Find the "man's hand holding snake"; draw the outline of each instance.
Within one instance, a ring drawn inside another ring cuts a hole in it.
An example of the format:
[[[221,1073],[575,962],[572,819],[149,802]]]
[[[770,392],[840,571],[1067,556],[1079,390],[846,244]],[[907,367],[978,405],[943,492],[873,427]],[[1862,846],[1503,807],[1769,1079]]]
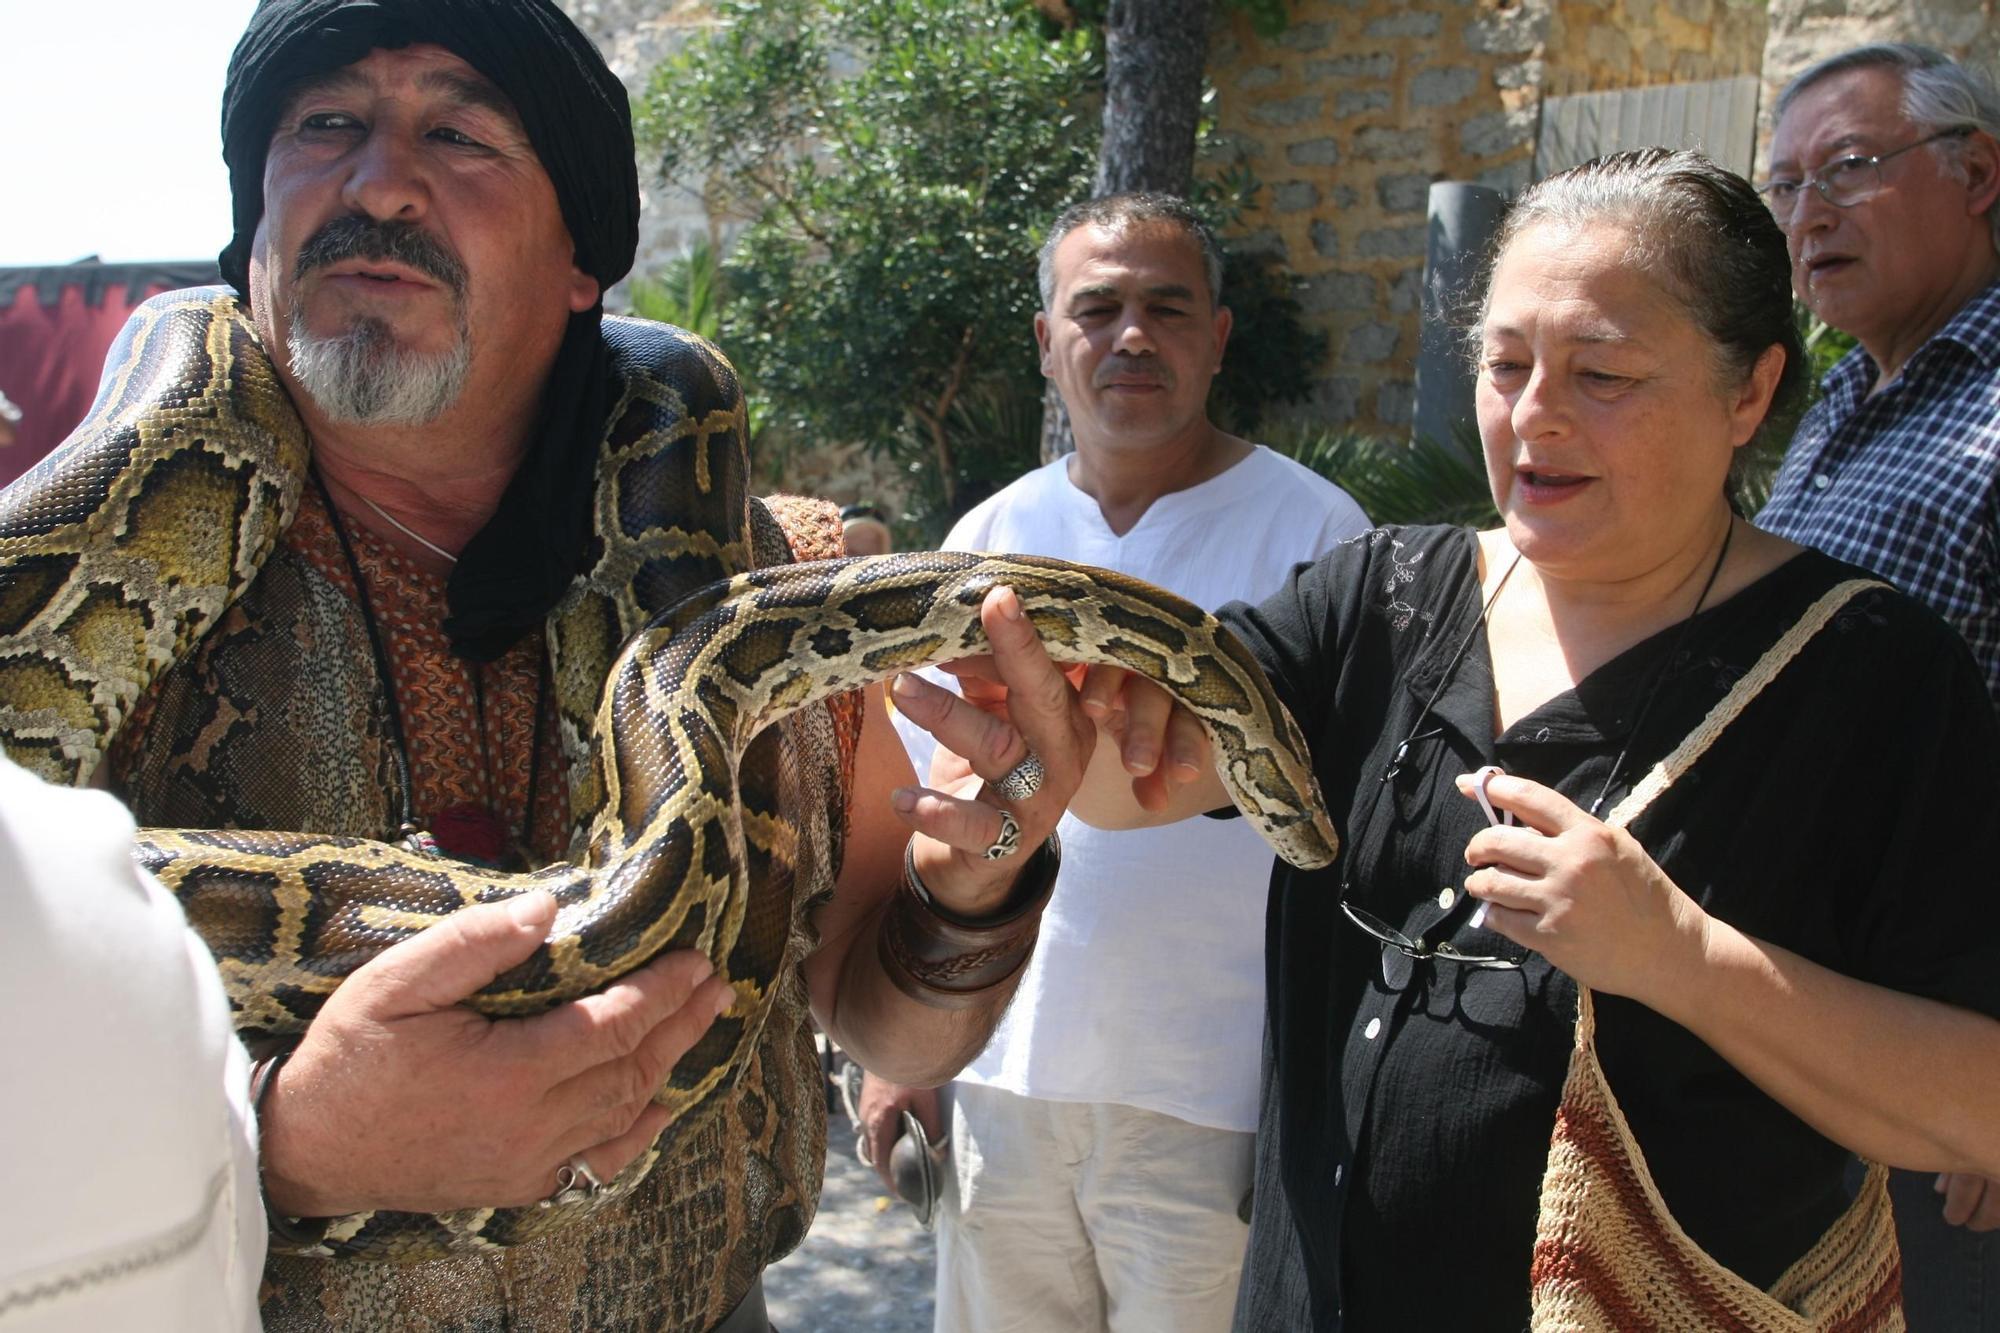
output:
[[[1008,901],[1026,857],[1053,831],[1090,761],[1096,731],[1064,677],[1048,659],[1013,590],[1001,586],[988,594],[980,610],[982,625],[995,647],[994,667],[1007,692],[1005,713],[990,711],[910,674],[896,678],[892,688],[897,709],[938,738],[941,750],[931,776],[933,788],[905,788],[896,793],[895,805],[904,822],[918,833],[912,851],[915,872],[942,905],[966,917],[982,917],[1000,910]],[[1008,797],[1001,788],[1018,769],[1035,789],[1025,797]],[[1010,819],[1016,853],[989,856],[1008,841]],[[1029,777],[1039,763],[1039,784]]]
[[[1196,715],[1155,682],[1120,667],[1103,664],[1058,668],[1029,626],[1028,634],[994,639],[992,655],[949,664],[943,668],[958,676],[966,705],[1005,721],[1015,688],[1039,690],[1052,696],[1058,685],[1071,691],[1083,718],[1095,730],[1095,752],[1074,794],[1072,807],[1084,822],[1103,828],[1131,828],[1165,823],[1230,804],[1232,797],[1216,773],[1214,747]]]
[[[463,1207],[528,1205],[551,1194],[560,1168],[580,1157],[597,1179],[608,1181],[656,1140],[670,1117],[651,1097],[668,1072],[730,1002],[730,992],[697,951],[672,951],[592,995],[531,1018],[490,1020],[457,1003],[530,954],[549,934],[555,901],[540,893],[458,912],[359,969],[329,1000],[264,1095],[260,1115],[267,1192],[274,1209],[299,1217],[331,1216],[377,1209],[434,1213]]]

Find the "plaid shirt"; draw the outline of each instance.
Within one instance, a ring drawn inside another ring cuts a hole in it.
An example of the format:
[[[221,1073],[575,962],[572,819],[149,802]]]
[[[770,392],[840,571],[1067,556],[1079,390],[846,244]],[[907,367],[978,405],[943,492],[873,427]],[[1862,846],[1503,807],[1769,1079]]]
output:
[[[1898,380],[1871,398],[1877,367],[1860,347],[1841,360],[1822,381],[1823,396],[1800,422],[1766,507],[1754,519],[1760,527],[1874,571],[1943,616],[1968,642],[2000,707],[2000,287],[1997,282],[1973,298],[1908,360]]]

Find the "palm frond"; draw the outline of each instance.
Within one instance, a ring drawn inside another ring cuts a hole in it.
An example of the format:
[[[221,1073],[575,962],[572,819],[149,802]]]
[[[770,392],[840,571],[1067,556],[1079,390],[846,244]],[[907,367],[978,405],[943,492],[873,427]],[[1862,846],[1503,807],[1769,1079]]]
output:
[[[654,278],[635,278],[629,286],[633,312],[641,317],[681,327],[713,341],[719,340],[724,281],[721,262],[708,238],[698,237],[681,256],[669,261]]]
[[[1272,445],[1346,490],[1376,524],[1440,523],[1488,528],[1498,523],[1476,433],[1466,429],[1447,442],[1419,439],[1408,442],[1340,430],[1308,430]]]

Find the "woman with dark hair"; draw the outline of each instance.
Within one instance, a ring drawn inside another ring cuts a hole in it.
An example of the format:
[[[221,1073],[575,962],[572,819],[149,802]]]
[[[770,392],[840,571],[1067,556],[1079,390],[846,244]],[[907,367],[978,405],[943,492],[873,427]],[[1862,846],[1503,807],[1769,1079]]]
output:
[[[1267,915],[1268,1025],[1253,1227],[1237,1321],[1240,1329],[1900,1328],[1894,1244],[1879,1170],[1852,1201],[1842,1179],[1851,1155],[1919,1169],[2000,1175],[2000,943],[1987,924],[1991,835],[2000,828],[2000,732],[1969,653],[1940,620],[1860,571],[1758,531],[1734,513],[1725,493],[1732,461],[1802,381],[1782,234],[1747,184],[1694,154],[1649,150],[1604,158],[1538,184],[1517,202],[1501,237],[1478,332],[1478,416],[1500,529],[1383,528],[1339,548],[1262,605],[1224,611],[1302,727],[1344,847],[1326,870],[1275,867]],[[1199,727],[1154,687],[1096,669],[1077,703],[1120,743],[1125,772],[1101,763],[1076,810],[1110,827],[1162,822],[1226,804]],[[1040,654],[999,592],[987,626],[1011,673]],[[970,747],[991,722],[972,708],[927,696],[922,704]]]

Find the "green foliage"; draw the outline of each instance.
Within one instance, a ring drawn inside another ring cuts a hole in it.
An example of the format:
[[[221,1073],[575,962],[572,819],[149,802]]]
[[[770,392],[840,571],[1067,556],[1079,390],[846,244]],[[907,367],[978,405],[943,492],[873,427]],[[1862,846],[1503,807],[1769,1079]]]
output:
[[[1260,36],[1268,39],[1280,35],[1289,24],[1289,0],[1226,0],[1227,7],[1245,12],[1249,17],[1253,30]]]
[[[760,466],[821,441],[859,441],[902,462],[916,484],[907,519],[937,535],[970,495],[1010,480],[1037,462],[1042,388],[1032,342],[1034,252],[1055,213],[1090,190],[1101,126],[1102,4],[1077,3],[1078,25],[1064,30],[1021,0],[722,0],[719,25],[654,72],[638,112],[641,143],[668,178],[703,181],[711,209],[749,220],[725,261],[702,246],[632,290],[635,309],[711,336],[737,360],[766,429],[755,432]],[[1231,256],[1223,296],[1235,311],[1235,330],[1211,406],[1232,430],[1252,430],[1271,405],[1303,400],[1326,351],[1325,335],[1304,327],[1289,275],[1270,260]],[[1198,202],[1216,224],[1227,226],[1261,187],[1241,169],[1197,185]],[[1286,0],[1230,0],[1264,25],[1285,20]]]
[[[1766,503],[1789,444],[1804,413],[1819,396],[1819,382],[1836,363],[1857,345],[1853,337],[1826,324],[1801,303],[1795,303],[1794,318],[1807,353],[1808,386],[1797,407],[1791,412],[1770,419],[1750,445],[1741,450],[1731,476],[1731,494],[1740,512],[1753,517]]]
[[[634,278],[627,288],[632,313],[646,319],[677,326],[719,344],[722,334],[722,312],[727,282],[720,259],[707,239],[697,239],[684,254],[670,261],[656,278]],[[747,428],[750,442],[754,449],[764,433],[767,415],[763,400],[745,378]]]
[[[1304,401],[1311,395],[1314,373],[1327,357],[1329,341],[1326,331],[1307,328],[1295,293],[1296,279],[1273,256],[1229,250],[1225,254],[1222,301],[1232,311],[1233,325],[1222,367],[1210,390],[1211,417],[1236,434],[1254,432],[1271,407]]]
[[[1011,0],[724,0],[721,25],[654,72],[640,113],[640,138],[669,177],[706,177],[716,202],[751,219],[727,262],[719,339],[768,401],[774,421],[798,439],[856,440],[904,460],[948,508],[963,477],[952,407],[977,384],[1020,384],[1031,400],[1037,391],[1031,324],[1038,302],[1031,275],[1042,229],[1061,206],[1088,191],[1099,137],[1096,110],[1077,101],[1102,79],[1091,32],[1047,33],[1030,7]],[[1033,445],[1010,465],[1017,472],[1034,463]]]
[[[1033,380],[997,376],[974,384],[954,401],[948,418],[961,480],[952,508],[946,509],[936,491],[921,491],[911,499],[909,518],[935,539],[941,539],[954,519],[989,494],[1011,482],[1038,463],[1043,419],[1043,383],[1038,374]]]
[[[713,341],[720,340],[724,278],[720,261],[710,241],[701,237],[685,253],[669,262],[656,278],[635,277],[628,287],[632,311],[640,317],[678,326]]]
[[[1408,442],[1343,431],[1308,431],[1275,446],[1346,490],[1376,524],[1446,523],[1487,529],[1499,523],[1485,472],[1483,454],[1476,432],[1467,429],[1448,442],[1420,439]]]
[[[1809,371],[1814,394],[1821,379],[1844,357],[1858,345],[1854,337],[1827,324],[1801,303],[1796,305],[1795,313],[1808,356]]]

